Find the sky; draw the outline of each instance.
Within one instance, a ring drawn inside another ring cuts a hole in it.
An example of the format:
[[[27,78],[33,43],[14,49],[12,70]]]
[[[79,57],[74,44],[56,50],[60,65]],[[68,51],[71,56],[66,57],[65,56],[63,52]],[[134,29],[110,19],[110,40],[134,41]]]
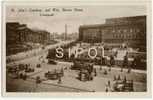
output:
[[[6,22],[19,22],[22,24],[27,24],[28,27],[34,29],[39,29],[48,31],[52,33],[55,32],[59,33],[59,34],[64,32],[65,30],[65,24],[67,24],[67,33],[77,32],[80,25],[100,24],[101,24],[105,23],[105,19],[109,18],[124,17],[133,16],[146,15],[147,11],[146,12],[146,7],[142,5],[122,5],[124,6],[118,5],[104,5],[102,6],[62,6],[55,7],[51,6],[46,6],[42,7],[38,6],[7,6],[6,9]],[[72,9],[72,11],[66,12],[62,11],[63,8],[68,9]],[[55,14],[52,16],[40,16],[40,14]],[[59,12],[53,12],[52,9],[54,8],[59,9]],[[81,11],[74,11],[74,8],[81,9],[83,10]],[[48,12],[44,12],[46,8],[51,10]],[[26,10],[24,11],[26,12],[20,12],[18,11],[22,9]],[[39,12],[30,10],[32,9],[35,10],[37,9],[38,11]],[[40,13],[39,10],[42,10]],[[13,9],[14,11],[11,10]]]

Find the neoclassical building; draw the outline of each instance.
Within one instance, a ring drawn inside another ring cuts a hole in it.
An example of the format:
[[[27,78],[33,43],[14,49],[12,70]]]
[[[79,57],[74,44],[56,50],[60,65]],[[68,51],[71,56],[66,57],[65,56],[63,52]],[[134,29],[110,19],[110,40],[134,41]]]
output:
[[[49,41],[50,39],[50,33],[46,31],[42,30],[38,30],[37,28],[37,30],[31,29],[26,26],[26,24],[21,24],[17,22],[9,22],[7,23],[6,24],[6,43],[9,44],[21,43],[26,42],[39,43],[43,44]]]
[[[87,42],[92,43],[104,42],[106,44],[121,44],[126,43],[128,46],[136,48],[145,49],[146,49],[146,16],[134,16],[130,17],[124,17],[116,18],[106,19],[104,24],[90,25],[84,25],[79,27],[79,41]]]

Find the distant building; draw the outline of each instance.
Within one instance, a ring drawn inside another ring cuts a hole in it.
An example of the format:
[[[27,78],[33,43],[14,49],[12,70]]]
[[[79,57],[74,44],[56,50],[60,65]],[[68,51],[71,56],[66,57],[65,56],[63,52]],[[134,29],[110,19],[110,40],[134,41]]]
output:
[[[21,25],[18,23],[6,23],[6,44],[14,44],[20,42],[19,34],[18,29],[18,27]]]
[[[131,17],[124,17],[116,18],[106,19],[106,20],[105,24],[91,25],[84,25],[79,27],[79,40],[85,42],[90,42],[95,43],[102,42],[110,44],[120,44],[125,43],[129,46],[138,48],[145,49],[146,47],[146,16],[135,16]]]
[[[77,32],[73,32],[73,33],[68,34],[68,39],[73,40],[77,40],[78,38],[78,33]]]
[[[17,22],[9,22],[7,23],[6,24],[6,55],[16,54],[16,53],[32,49],[33,48],[38,47],[38,44],[36,43],[43,44],[48,44],[50,41],[50,33],[46,31],[40,30],[34,30],[27,27],[26,24],[21,24]]]
[[[7,45],[11,44],[20,43],[28,42],[37,43],[45,44],[46,43],[50,40],[50,33],[46,31],[42,30],[36,30],[28,28],[25,24],[20,24],[16,22],[9,22],[7,23],[6,24],[6,41]]]

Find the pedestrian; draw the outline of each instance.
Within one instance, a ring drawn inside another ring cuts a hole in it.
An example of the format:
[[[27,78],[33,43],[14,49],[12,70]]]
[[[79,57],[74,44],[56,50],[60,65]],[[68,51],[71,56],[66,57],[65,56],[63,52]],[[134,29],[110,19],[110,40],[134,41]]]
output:
[[[20,73],[19,76],[19,78],[23,79],[23,73]]]
[[[61,84],[62,83],[61,76],[59,76],[58,80],[58,84]]]
[[[41,80],[39,76],[37,76],[36,79],[36,87],[38,87],[38,84],[42,83],[41,82]]]
[[[132,89],[130,90],[134,91],[133,83],[134,83],[132,79],[131,81],[131,87]]]
[[[28,68],[28,64],[25,64],[25,70],[29,69]]]
[[[141,63],[141,57],[140,56],[136,56],[132,58],[134,59],[132,62],[132,68],[137,68]]]
[[[119,74],[117,80],[121,80],[121,78]]]
[[[116,81],[116,76],[114,74],[114,79],[112,80]]]
[[[108,87],[111,87],[110,82],[110,80],[108,80]]]
[[[122,64],[123,68],[128,67],[128,56],[126,56],[128,55],[124,56],[123,65]]]
[[[123,72],[123,68],[122,66],[120,71]]]
[[[111,55],[110,58],[110,67],[111,67],[115,64],[115,60],[113,55]]]
[[[94,76],[97,76],[97,72],[95,67],[94,70]]]
[[[109,71],[111,71],[111,65],[109,68]]]
[[[26,80],[27,78],[26,72],[23,76],[23,80]]]
[[[45,63],[45,61],[42,57],[42,63]]]
[[[104,75],[107,75],[107,70],[105,68],[104,73]]]
[[[79,77],[79,78],[81,82],[83,78],[82,77],[82,73],[83,75],[82,70],[80,70]]]
[[[108,92],[108,87],[106,86],[105,92]]]
[[[127,73],[130,73],[131,72],[131,68],[129,66]]]
[[[124,76],[123,83],[126,83],[127,81],[126,76]]]
[[[100,70],[102,70],[102,66],[100,66]]]
[[[64,75],[64,70],[65,69],[61,68],[61,73],[63,77]]]

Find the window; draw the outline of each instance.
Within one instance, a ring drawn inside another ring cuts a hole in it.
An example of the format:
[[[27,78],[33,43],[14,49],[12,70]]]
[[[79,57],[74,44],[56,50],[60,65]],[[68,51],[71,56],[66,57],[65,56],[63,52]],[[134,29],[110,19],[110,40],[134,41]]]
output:
[[[113,29],[112,32],[115,33],[115,29]]]
[[[131,34],[133,31],[133,29],[131,27],[130,30]]]
[[[140,32],[140,28],[139,30],[137,27],[136,32]]]
[[[129,33],[128,36],[129,40],[131,38]]]
[[[118,28],[118,32],[121,33],[121,30],[119,29]]]
[[[127,29],[125,29],[122,31],[127,32]]]

